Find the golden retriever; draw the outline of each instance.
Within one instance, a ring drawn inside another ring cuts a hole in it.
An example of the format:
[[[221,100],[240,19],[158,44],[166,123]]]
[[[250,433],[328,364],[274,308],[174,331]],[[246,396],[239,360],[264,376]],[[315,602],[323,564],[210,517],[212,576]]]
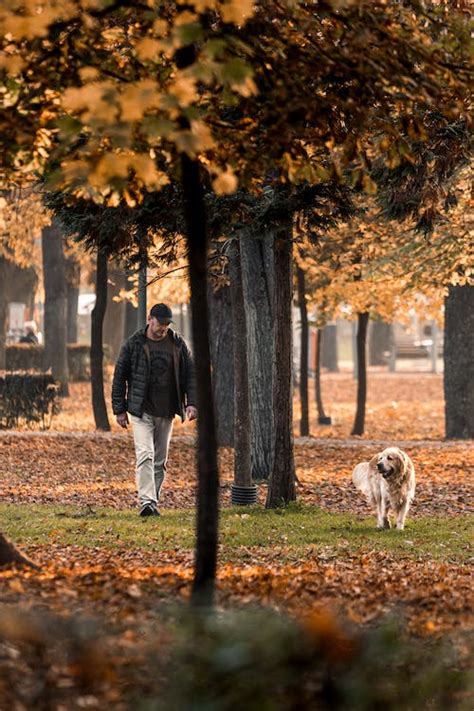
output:
[[[413,463],[407,454],[397,447],[389,447],[372,457],[370,461],[357,464],[352,473],[352,480],[355,485],[366,497],[369,503],[377,509],[377,528],[384,529],[391,527],[387,510],[392,509],[396,517],[396,528],[403,531],[407,513],[415,494],[415,472]]]

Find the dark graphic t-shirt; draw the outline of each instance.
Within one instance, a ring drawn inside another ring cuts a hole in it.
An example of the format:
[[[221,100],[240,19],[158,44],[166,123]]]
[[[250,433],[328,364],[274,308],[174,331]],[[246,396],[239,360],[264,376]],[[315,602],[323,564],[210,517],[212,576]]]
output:
[[[177,407],[177,398],[175,377],[173,359],[173,345],[169,335],[160,341],[147,340],[150,356],[150,381],[145,399],[144,410],[146,413],[156,417],[174,417]]]

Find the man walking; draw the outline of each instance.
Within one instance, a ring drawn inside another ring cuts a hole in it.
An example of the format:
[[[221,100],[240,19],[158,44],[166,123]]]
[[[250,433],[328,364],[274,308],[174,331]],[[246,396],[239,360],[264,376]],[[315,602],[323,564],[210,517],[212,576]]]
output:
[[[190,421],[197,417],[195,371],[191,353],[184,339],[169,326],[173,321],[171,308],[162,302],[151,307],[146,328],[135,332],[122,346],[115,368],[112,389],[112,401],[113,411],[120,426],[126,428],[129,421],[127,411],[131,415],[136,457],[136,477],[141,516],[159,516],[157,505],[165,474],[174,415],[180,415],[183,422],[187,417]]]

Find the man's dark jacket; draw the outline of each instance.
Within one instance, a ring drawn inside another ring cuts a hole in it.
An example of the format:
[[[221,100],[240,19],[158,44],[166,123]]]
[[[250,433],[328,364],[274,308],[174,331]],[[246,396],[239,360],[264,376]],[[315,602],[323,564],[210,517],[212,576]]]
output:
[[[150,377],[150,352],[147,343],[146,328],[134,333],[125,343],[122,347],[116,363],[112,387],[112,401],[113,413],[117,415],[126,412],[138,417],[142,417],[144,410],[144,404]],[[182,337],[170,329],[168,333],[172,340],[173,348],[173,359],[178,399],[177,413],[184,421],[185,417],[185,406],[190,405],[197,406],[195,373],[192,355],[186,343]]]

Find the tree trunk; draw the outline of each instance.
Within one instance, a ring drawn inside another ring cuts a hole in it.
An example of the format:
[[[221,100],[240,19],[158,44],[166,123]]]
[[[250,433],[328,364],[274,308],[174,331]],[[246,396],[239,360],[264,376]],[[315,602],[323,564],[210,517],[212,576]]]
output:
[[[357,363],[358,367],[357,404],[356,414],[354,424],[351,435],[360,435],[364,434],[365,422],[367,384],[366,344],[367,338],[367,331],[369,319],[369,312],[358,313],[357,346]]]
[[[103,249],[99,249],[97,253],[96,288],[96,301],[91,313],[91,346],[90,350],[91,376],[92,401],[95,424],[98,430],[110,431],[110,426],[104,392],[103,363],[103,323],[107,305],[107,254]]]
[[[369,364],[375,366],[387,365],[387,356],[386,354],[390,352],[391,344],[391,324],[379,320],[377,321],[373,321],[369,332]]]
[[[470,285],[463,286],[450,286],[445,303],[444,346],[444,381],[446,438],[470,439],[474,438],[474,286]]]
[[[324,409],[322,398],[321,383],[321,346],[324,330],[318,327],[317,331],[316,346],[315,369],[315,397],[319,423],[327,419]]]
[[[71,256],[66,259],[65,265],[66,283],[67,313],[67,343],[77,343],[78,337],[78,332],[77,321],[79,297],[81,268],[80,263],[75,257]]]
[[[233,354],[232,325],[232,311],[229,286],[224,286],[215,291],[209,288],[210,336],[213,392],[216,420],[217,441],[219,446],[234,446],[234,377]]]
[[[337,327],[337,324],[327,324],[324,328],[324,333],[321,348],[321,365],[326,368],[330,372],[339,372],[338,363]]]
[[[131,301],[127,300],[125,304],[125,314],[124,331],[123,335],[125,341],[137,330],[138,311]],[[126,284],[125,288],[129,291],[133,289],[132,272],[128,270],[126,280]]]
[[[234,409],[235,413],[234,426],[234,483],[239,486],[251,486],[252,482],[251,473],[251,448],[249,392],[246,323],[241,270],[239,241],[233,240],[229,254],[229,264],[230,286],[232,305],[234,380]]]
[[[9,276],[9,262],[1,256],[0,258],[0,330],[0,371],[6,369],[6,334],[7,326],[8,304],[8,291],[7,287]]]
[[[5,286],[8,290],[8,301],[24,303],[26,308],[26,320],[31,320],[34,316],[34,309],[35,295],[38,284],[38,277],[34,267],[22,267],[12,262],[10,268],[10,281]]]
[[[293,449],[292,384],[292,252],[291,231],[287,229],[279,234],[275,242],[275,333],[273,350],[275,361],[273,400],[275,424],[275,446],[272,471],[267,494],[266,508],[275,508],[296,499],[294,453]]]
[[[298,301],[300,312],[301,333],[300,372],[299,386],[300,392],[301,415],[300,426],[300,436],[309,436],[309,410],[308,387],[308,358],[309,336],[308,315],[307,311],[305,281],[305,273],[299,266],[297,269]]]
[[[144,329],[147,324],[148,311],[147,306],[147,278],[148,258],[147,249],[144,245],[140,245],[139,251],[140,257],[138,279],[138,294],[137,329]]]
[[[0,567],[12,565],[24,565],[38,570],[40,568],[20,552],[6,539],[4,535],[0,533]]]
[[[125,317],[126,305],[124,301],[117,301],[113,299],[118,296],[120,291],[126,288],[126,277],[123,271],[115,264],[108,271],[109,276],[107,294],[107,306],[104,321],[103,341],[108,347],[111,360],[115,360],[119,353],[123,340],[123,336],[125,325]]]
[[[274,302],[274,257],[273,252],[274,236],[270,233],[259,237],[247,233],[241,236],[240,241],[242,276],[247,329],[250,405],[251,427],[251,463],[253,480],[267,479],[272,469],[274,448],[273,427],[273,346]]]
[[[195,356],[198,403],[198,478],[197,505],[197,534],[192,601],[194,605],[210,606],[213,602],[217,561],[218,527],[218,500],[219,480],[210,363],[209,330],[207,295],[207,228],[203,189],[198,161],[189,158],[185,153],[181,157],[182,182],[189,262],[194,352]]]
[[[68,396],[67,329],[67,305],[65,267],[63,248],[63,240],[59,221],[54,218],[52,224],[42,230],[42,243],[43,265],[45,300],[44,309],[44,370],[51,368],[53,377],[59,384],[59,392],[61,396]]]

